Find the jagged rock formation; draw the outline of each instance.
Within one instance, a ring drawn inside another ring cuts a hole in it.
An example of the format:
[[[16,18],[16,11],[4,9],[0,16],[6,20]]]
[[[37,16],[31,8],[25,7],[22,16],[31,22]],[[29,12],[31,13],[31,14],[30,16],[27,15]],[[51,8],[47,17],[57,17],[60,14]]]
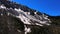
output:
[[[47,16],[46,14],[38,12],[38,11],[31,9],[23,5],[15,3],[16,2],[12,2],[7,0],[8,1],[0,0],[0,34],[60,34],[60,22],[59,24],[60,20],[59,22],[60,18],[59,16],[59,18],[57,17]]]

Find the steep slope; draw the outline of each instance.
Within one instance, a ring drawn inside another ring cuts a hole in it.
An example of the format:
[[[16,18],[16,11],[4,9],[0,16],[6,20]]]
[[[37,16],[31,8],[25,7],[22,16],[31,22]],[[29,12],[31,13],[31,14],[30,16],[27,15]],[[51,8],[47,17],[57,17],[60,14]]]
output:
[[[55,17],[49,16],[43,13],[40,13],[40,12],[29,8],[23,5],[15,3],[16,2],[12,2],[8,0],[7,1],[5,0],[0,0],[0,22],[1,20],[0,28],[1,26],[0,30],[0,33],[3,34],[59,34],[60,31],[59,30],[60,26],[59,23],[56,22],[59,22],[60,18],[59,20],[60,17],[58,18],[59,17]],[[59,25],[59,26],[58,27],[58,25]],[[1,29],[1,28],[2,28],[3,29]],[[54,30],[54,28],[55,28],[55,29]]]

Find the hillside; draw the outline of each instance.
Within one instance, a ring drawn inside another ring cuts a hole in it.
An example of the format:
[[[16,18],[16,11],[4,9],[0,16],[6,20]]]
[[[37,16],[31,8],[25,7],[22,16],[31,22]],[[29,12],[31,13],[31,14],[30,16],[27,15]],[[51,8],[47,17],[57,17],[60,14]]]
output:
[[[51,16],[44,13],[42,13],[39,11],[35,10],[23,5],[19,4],[15,3],[17,2],[12,2],[8,0],[0,0],[0,34],[60,34],[60,16]]]

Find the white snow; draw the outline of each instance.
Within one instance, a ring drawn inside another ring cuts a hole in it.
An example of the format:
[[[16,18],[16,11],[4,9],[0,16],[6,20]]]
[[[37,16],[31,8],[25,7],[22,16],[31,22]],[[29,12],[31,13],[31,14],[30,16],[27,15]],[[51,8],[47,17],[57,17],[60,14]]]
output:
[[[34,12],[34,14],[37,14],[37,12]]]
[[[18,12],[23,12],[23,10],[15,8],[13,9],[16,10]]]
[[[44,26],[40,24],[51,25],[49,24],[51,22],[50,19],[48,19],[48,16],[45,15],[43,14],[42,15],[37,15],[37,12],[34,12],[35,15],[36,15],[36,17],[35,16],[30,15],[30,12],[25,12],[19,8],[18,10],[17,8],[13,9],[19,13],[19,16],[16,16],[17,18],[21,19],[22,22],[23,22],[24,24],[30,24],[31,25],[34,25],[30,23],[33,23],[32,21],[35,21],[39,23],[36,23],[34,22],[34,24],[42,26]],[[4,5],[1,5],[0,8],[2,8],[5,9],[6,8]],[[11,15],[15,16],[15,15],[11,14]],[[10,8],[11,10],[12,8]],[[39,18],[38,20],[37,18]],[[44,18],[45,20],[43,20]],[[41,20],[43,20],[42,22]],[[3,14],[0,14],[3,15]],[[32,21],[29,20],[32,20]],[[8,14],[9,15],[9,13]],[[48,21],[49,21],[49,22]],[[48,22],[48,23],[47,22]]]
[[[36,25],[40,26],[44,26],[41,24],[36,23]]]
[[[49,26],[50,24],[49,23],[51,23],[50,19],[48,19],[48,16],[45,15],[43,14],[42,15],[37,15],[37,12],[34,12],[35,16],[30,15],[30,12],[24,12],[23,10],[19,9],[16,8],[14,10],[17,11],[19,13],[19,16],[16,16],[17,18],[21,19],[22,22],[23,22],[24,24],[28,24],[28,25],[34,25],[34,24],[40,26],[48,25]],[[27,34],[28,33],[31,32],[31,28],[28,28],[25,26],[25,34]],[[2,5],[0,6],[0,8],[2,8],[2,9],[6,9],[6,7]],[[20,30],[17,30],[18,32],[22,32]],[[15,16],[15,15],[11,14],[11,15]],[[8,15],[11,13],[8,13]],[[3,14],[0,15],[3,16]],[[11,7],[10,9],[12,9]],[[39,19],[37,19],[38,17]],[[35,17],[35,16],[37,16]],[[36,22],[35,21],[36,21]],[[32,24],[33,23],[33,24]]]
[[[30,20],[28,19],[24,16],[20,14],[20,16],[18,16],[24,24],[32,24],[28,22]]]
[[[18,11],[19,13],[19,9],[14,8],[14,10]]]
[[[44,17],[44,19],[49,19],[46,17]]]
[[[28,12],[28,15],[30,15],[30,12]]]
[[[30,31],[31,33],[31,29],[26,27],[25,25],[25,34],[29,33]]]
[[[7,8],[3,5],[1,5],[0,8],[6,9]]]
[[[19,11],[20,15],[17,17],[20,18],[21,20],[24,24],[30,24],[31,25],[31,23],[29,22],[36,21],[39,22],[39,23],[35,23],[37,25],[43,26],[43,25],[41,25],[41,24],[50,25],[49,23],[47,23],[49,21],[49,22],[52,22],[48,19],[48,16],[45,15],[43,14],[41,17],[40,15],[36,15],[39,16],[40,19],[42,20],[36,19],[37,18],[31,15],[30,15],[30,12],[25,12],[22,10],[21,9],[17,9],[15,8],[16,11]],[[43,20],[44,19],[45,19],[44,21],[40,21]],[[37,13],[35,12],[35,14]],[[45,20],[47,20],[46,22]],[[32,21],[29,20],[32,20]],[[39,24],[40,23],[40,24]]]

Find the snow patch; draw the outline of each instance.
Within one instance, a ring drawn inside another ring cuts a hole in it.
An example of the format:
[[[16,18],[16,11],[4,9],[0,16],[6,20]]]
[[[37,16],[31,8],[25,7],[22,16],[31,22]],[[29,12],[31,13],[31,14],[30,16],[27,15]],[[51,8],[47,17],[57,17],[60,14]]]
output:
[[[6,9],[7,8],[3,5],[1,5],[0,8]]]
[[[31,29],[26,27],[25,25],[25,34],[29,33],[30,31],[31,33]]]

